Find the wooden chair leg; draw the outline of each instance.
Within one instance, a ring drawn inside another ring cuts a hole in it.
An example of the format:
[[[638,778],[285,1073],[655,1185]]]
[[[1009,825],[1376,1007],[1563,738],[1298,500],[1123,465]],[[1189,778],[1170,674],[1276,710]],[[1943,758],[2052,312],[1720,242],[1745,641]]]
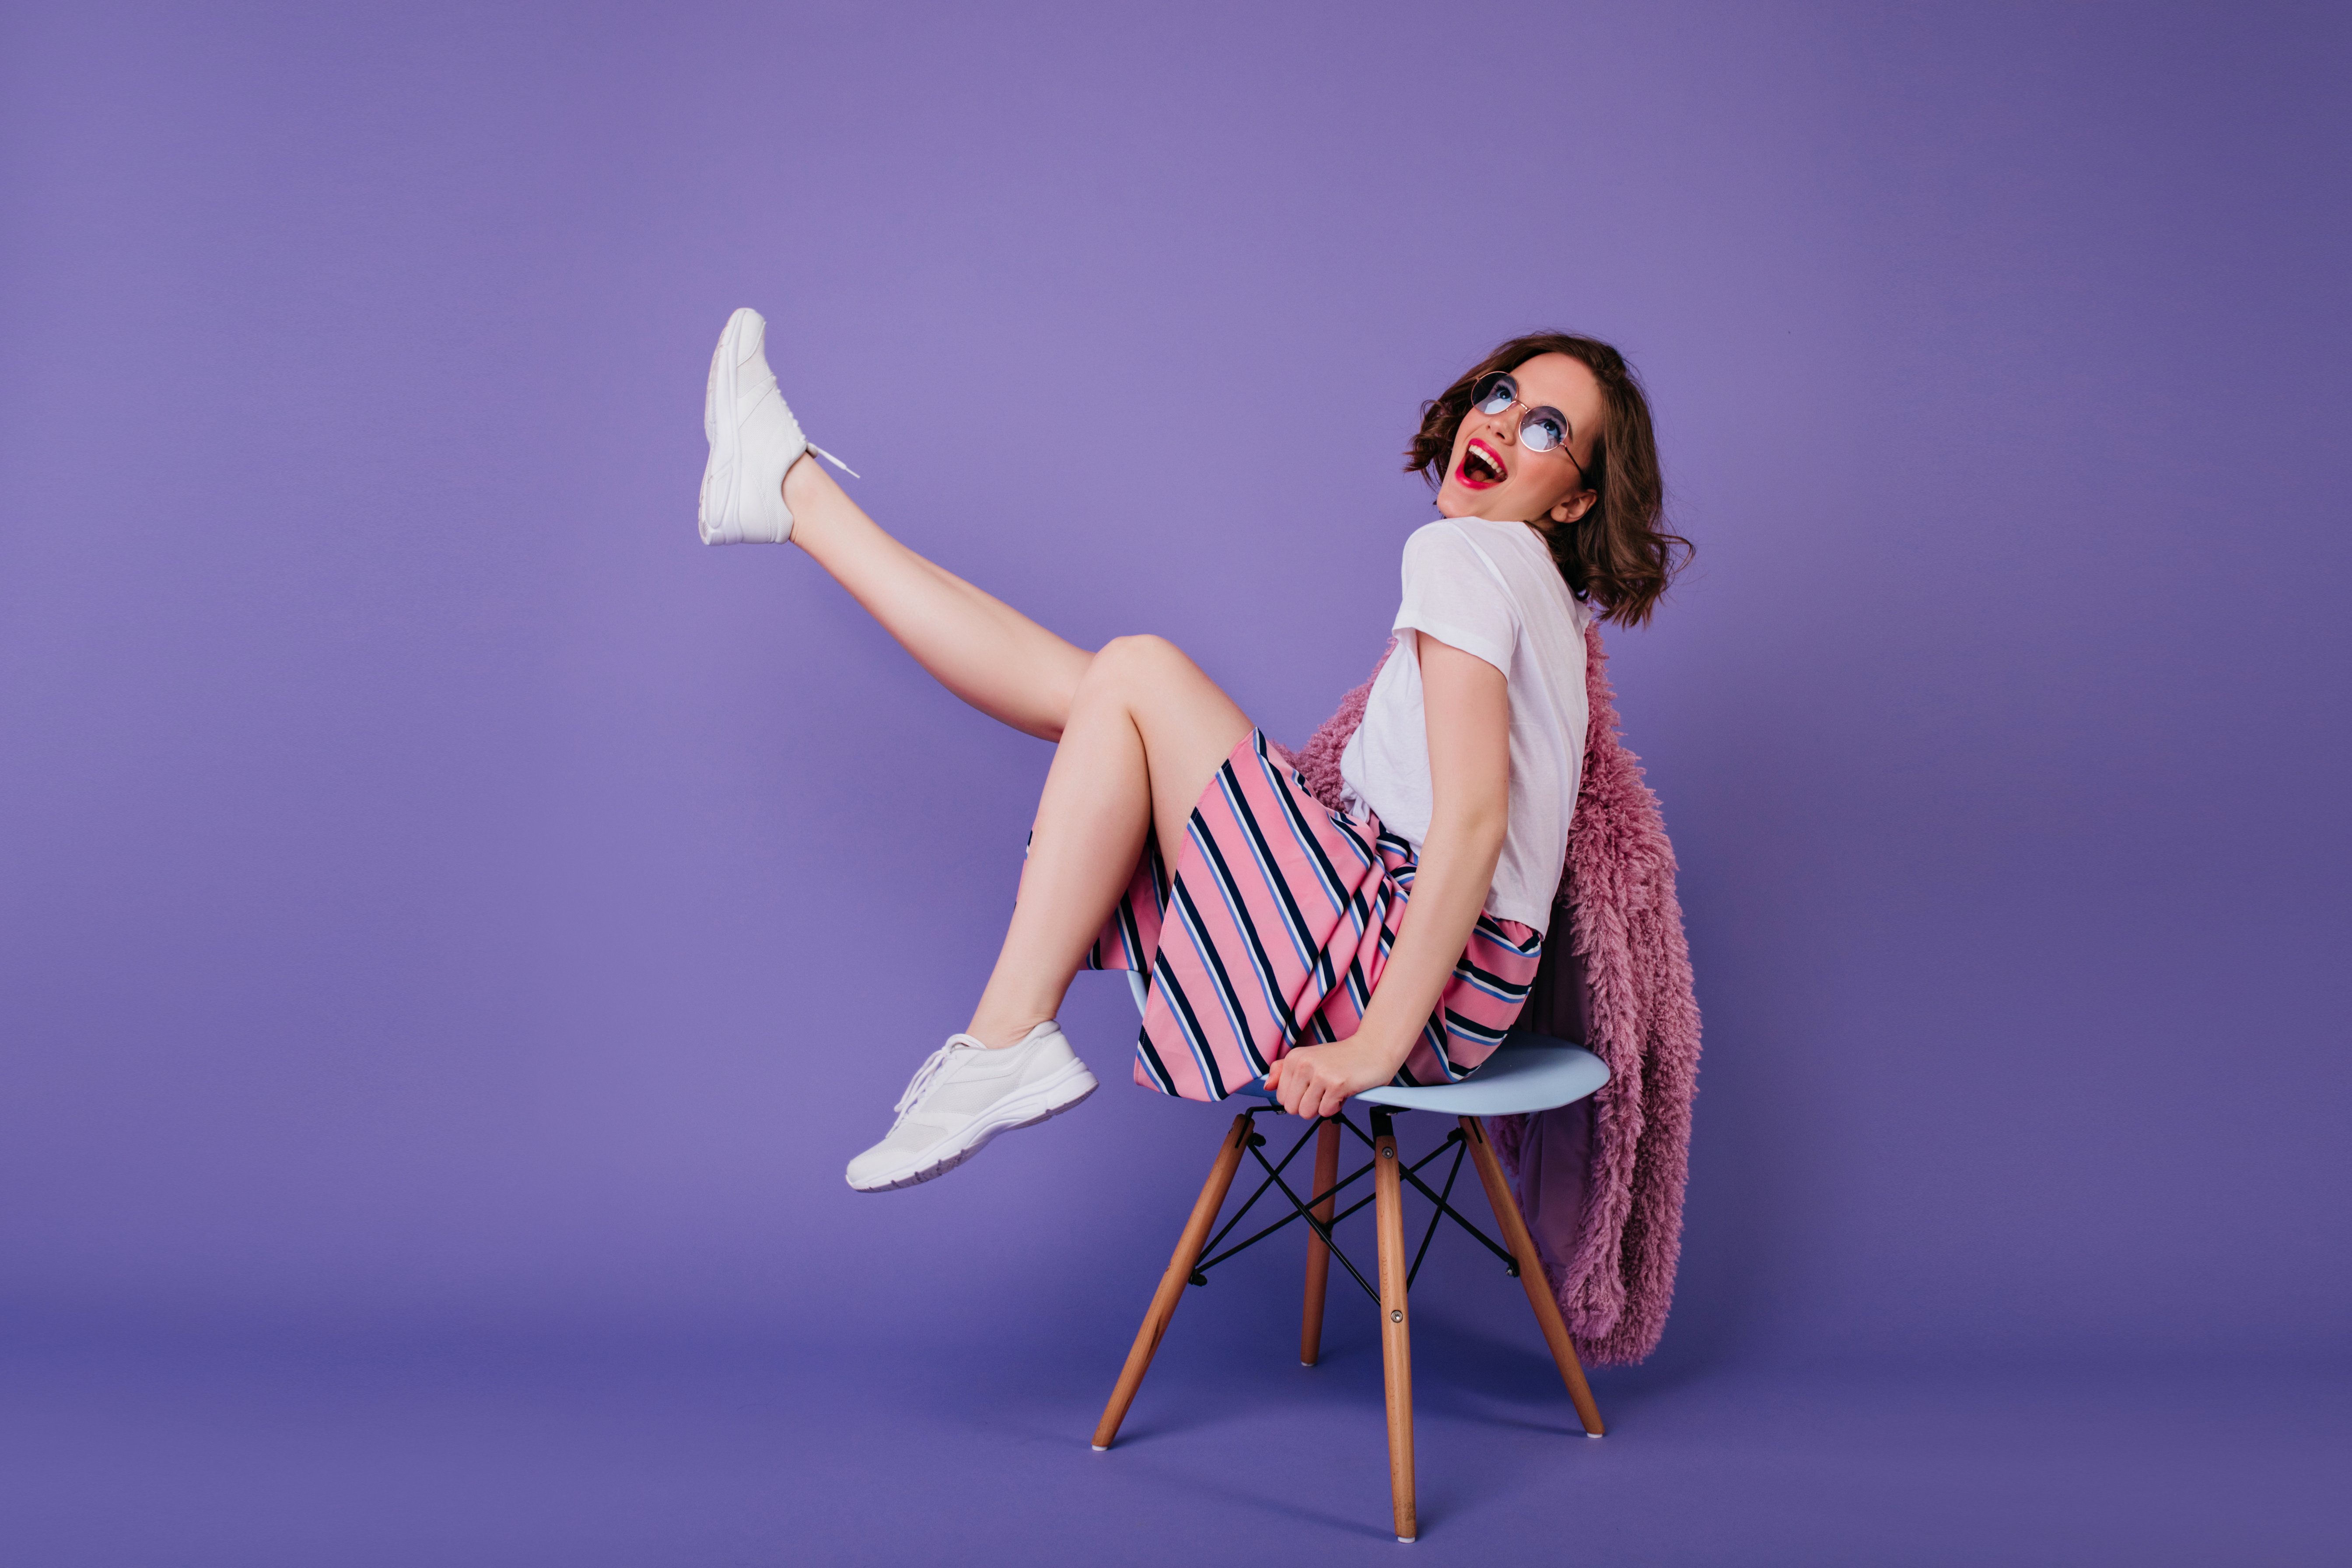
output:
[[[1251,1117],[1236,1115],[1167,1268],[1095,1433],[1092,1445],[1097,1451],[1108,1449],[1114,1441],[1193,1270],[1251,1138]]]
[[[1383,1354],[1393,1513],[1397,1540],[1409,1542],[1417,1537],[1407,1280],[1402,1208],[1400,1166],[1391,1119],[1383,1110],[1374,1112],[1376,1221]]]
[[[1587,1436],[1603,1436],[1605,1429],[1532,1238],[1479,1119],[1466,1116],[1458,1119],[1492,1208],[1504,1233],[1505,1241],[1518,1264],[1519,1277]]]
[[[1322,1237],[1310,1228],[1306,1268],[1305,1300],[1300,1345],[1300,1364],[1309,1368],[1318,1364],[1324,1321],[1330,1255]],[[1337,1119],[1325,1119],[1318,1127],[1311,1194],[1328,1192],[1336,1181],[1341,1127]],[[1336,1211],[1336,1194],[1313,1206],[1314,1216],[1328,1227]]]

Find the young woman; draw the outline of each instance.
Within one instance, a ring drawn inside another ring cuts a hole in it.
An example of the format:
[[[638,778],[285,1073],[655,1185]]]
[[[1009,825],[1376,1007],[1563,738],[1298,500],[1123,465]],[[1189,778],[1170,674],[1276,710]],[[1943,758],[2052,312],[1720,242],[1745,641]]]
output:
[[[848,1164],[849,1184],[863,1191],[907,1186],[951,1170],[996,1135],[1071,1109],[1097,1087],[1054,1021],[1078,968],[1137,968],[1150,975],[1135,1075],[1147,1087],[1208,1100],[1261,1082],[1290,1113],[1318,1119],[1370,1086],[1462,1077],[1500,1043],[1533,980],[1565,853],[1586,728],[1583,630],[1593,617],[1643,623],[1689,547],[1661,528],[1662,491],[1647,402],[1617,351],[1591,339],[1548,332],[1506,342],[1426,406],[1406,465],[1434,482],[1439,517],[1406,541],[1395,641],[1341,760],[1346,811],[1317,802],[1286,754],[1176,647],[1154,636],[1123,637],[1089,654],[906,548],[866,516],[815,460],[764,360],[764,320],[747,308],[726,324],[709,370],[699,523],[705,543],[793,542],[814,559],[951,692],[1002,722],[1055,743],[1013,910],[994,969],[969,1021],[915,1072],[885,1138]]]

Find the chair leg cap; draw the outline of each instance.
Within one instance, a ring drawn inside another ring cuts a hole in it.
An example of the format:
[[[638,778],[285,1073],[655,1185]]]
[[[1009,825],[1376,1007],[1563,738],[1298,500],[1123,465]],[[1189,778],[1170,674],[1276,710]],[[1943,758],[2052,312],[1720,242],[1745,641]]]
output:
[[[1092,1451],[1098,1452],[1105,1452],[1109,1451],[1109,1446],[1099,1444],[1091,1444]]]

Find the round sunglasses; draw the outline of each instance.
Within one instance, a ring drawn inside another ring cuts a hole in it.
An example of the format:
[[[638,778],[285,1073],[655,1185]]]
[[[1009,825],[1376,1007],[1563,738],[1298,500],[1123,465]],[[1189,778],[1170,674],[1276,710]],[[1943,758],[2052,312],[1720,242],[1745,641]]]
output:
[[[1497,372],[1483,376],[1474,384],[1470,405],[1483,415],[1498,416],[1516,405],[1525,410],[1518,426],[1518,439],[1528,450],[1539,453],[1559,449],[1576,468],[1581,483],[1592,489],[1588,476],[1570,448],[1573,430],[1566,416],[1549,405],[1529,406],[1519,399],[1517,384],[1509,374]]]

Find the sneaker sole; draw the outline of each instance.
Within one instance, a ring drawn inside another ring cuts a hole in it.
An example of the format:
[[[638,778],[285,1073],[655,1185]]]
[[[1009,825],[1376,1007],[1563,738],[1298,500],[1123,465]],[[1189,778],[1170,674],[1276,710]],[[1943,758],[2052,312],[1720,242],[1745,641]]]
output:
[[[715,346],[706,386],[705,424],[710,452],[704,472],[698,506],[698,532],[705,544],[732,543],[739,540],[716,537],[712,515],[711,480],[714,474],[722,470],[731,476],[737,458],[738,422],[732,404],[733,375],[737,357],[730,353],[730,345],[738,342],[738,324],[755,314],[747,306],[732,312]],[[728,408],[719,409],[722,365],[726,370]]]
[[[1081,1104],[1099,1088],[1098,1082],[1082,1062],[1074,1062],[1071,1068],[1002,1108],[1010,1120],[993,1121],[983,1126],[975,1139],[960,1150],[942,1156],[928,1152],[914,1169],[886,1180],[849,1184],[855,1190],[867,1192],[898,1190],[929,1181],[951,1171],[975,1155],[1000,1133],[1040,1124]],[[1055,1101],[1054,1096],[1083,1079],[1084,1087],[1075,1094]]]

